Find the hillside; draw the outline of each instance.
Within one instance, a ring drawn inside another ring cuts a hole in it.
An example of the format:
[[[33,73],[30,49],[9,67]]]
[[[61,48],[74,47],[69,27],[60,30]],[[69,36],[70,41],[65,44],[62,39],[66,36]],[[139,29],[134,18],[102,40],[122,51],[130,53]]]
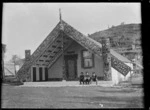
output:
[[[109,29],[97,32],[94,33],[88,36],[98,41],[99,42],[101,42],[101,37],[109,37],[110,39],[112,49],[113,48],[131,48],[131,44],[133,44],[133,42],[136,46],[140,46],[141,42],[140,37],[141,39],[141,24],[121,24],[123,25],[113,26],[110,28]]]

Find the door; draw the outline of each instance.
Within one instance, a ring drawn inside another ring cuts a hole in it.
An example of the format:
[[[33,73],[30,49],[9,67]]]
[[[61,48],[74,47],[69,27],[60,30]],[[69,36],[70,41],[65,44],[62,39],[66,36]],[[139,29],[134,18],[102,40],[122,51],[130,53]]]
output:
[[[65,55],[65,61],[66,73],[66,77],[67,79],[65,80],[75,80],[77,77],[77,55]]]
[[[37,81],[36,80],[36,67],[33,67],[33,82]]]
[[[34,66],[36,67],[32,67],[32,72],[31,73],[32,75],[31,76],[33,80],[33,82],[40,81],[48,81],[48,69],[49,68],[45,67],[40,66],[42,67],[36,66],[38,67]]]
[[[43,70],[42,72],[43,67],[39,67],[39,78],[41,82],[43,78],[42,79],[43,74]]]
[[[45,67],[45,81],[48,81],[48,69],[49,68]]]

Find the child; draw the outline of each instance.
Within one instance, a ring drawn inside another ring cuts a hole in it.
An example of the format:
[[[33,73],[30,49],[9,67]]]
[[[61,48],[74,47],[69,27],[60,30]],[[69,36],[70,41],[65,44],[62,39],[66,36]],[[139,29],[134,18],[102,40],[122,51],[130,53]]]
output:
[[[90,80],[90,76],[89,76],[88,72],[86,72],[85,79],[86,84],[89,84]]]
[[[92,74],[92,81],[96,82],[96,86],[97,85],[98,79],[97,80],[97,76],[94,71]]]

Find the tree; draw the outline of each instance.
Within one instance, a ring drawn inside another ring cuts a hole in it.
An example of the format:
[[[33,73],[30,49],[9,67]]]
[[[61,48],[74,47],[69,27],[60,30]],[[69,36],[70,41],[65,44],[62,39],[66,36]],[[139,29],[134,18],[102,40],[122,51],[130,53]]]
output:
[[[6,51],[6,45],[4,44],[2,44],[2,76],[1,76],[3,80],[5,76],[4,69],[4,55]]]
[[[14,63],[15,73],[16,76],[16,65],[20,65],[19,64],[21,60],[21,58],[17,55],[12,55],[12,57],[10,61],[10,62]]]

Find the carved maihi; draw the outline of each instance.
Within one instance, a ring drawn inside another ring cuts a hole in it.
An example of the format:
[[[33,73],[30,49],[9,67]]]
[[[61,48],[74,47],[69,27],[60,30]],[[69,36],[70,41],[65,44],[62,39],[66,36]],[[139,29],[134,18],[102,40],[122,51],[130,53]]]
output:
[[[18,76],[19,80],[24,82],[25,81],[30,81],[30,77],[29,70],[27,68],[25,71],[21,71]]]
[[[40,45],[34,52],[31,56],[29,60],[27,60],[19,70],[17,73],[17,78],[20,80],[27,80],[25,81],[30,80],[30,76],[29,71],[32,65],[40,55],[41,54],[43,53],[46,48],[48,44],[52,43],[57,37],[59,33],[57,32],[61,29],[59,29],[59,25],[60,23],[57,24],[57,25],[53,30],[47,37]]]
[[[110,50],[110,46],[109,39],[107,38],[103,38],[102,41],[102,53],[104,64],[104,80],[108,81],[112,80],[111,69],[111,61]]]
[[[29,66],[31,65],[31,60],[27,60],[29,61],[25,61],[24,65],[20,68],[23,68],[19,70],[17,74],[18,81],[19,80],[24,82],[25,81],[30,81],[30,75],[29,70],[30,70]]]
[[[63,21],[64,29],[64,33],[69,36],[76,41],[81,45],[86,48],[92,51],[99,56],[101,56],[102,52],[100,45],[97,45],[94,41],[93,42],[91,38],[85,36],[81,33],[72,27],[68,24]]]

